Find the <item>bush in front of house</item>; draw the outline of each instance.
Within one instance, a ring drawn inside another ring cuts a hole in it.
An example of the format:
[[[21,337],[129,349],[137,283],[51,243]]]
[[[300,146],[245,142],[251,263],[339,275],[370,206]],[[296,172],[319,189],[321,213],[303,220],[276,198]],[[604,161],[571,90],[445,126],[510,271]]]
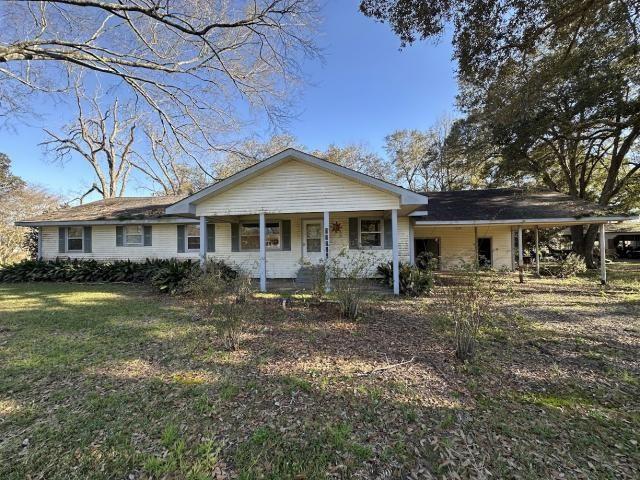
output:
[[[495,290],[494,285],[495,280],[494,273],[489,271],[483,271],[474,267],[464,267],[458,270],[454,283],[444,286],[441,300],[443,304],[443,315],[454,325],[455,353],[457,358],[464,361],[472,358],[476,352],[477,338],[482,324],[491,312],[492,304]]]
[[[561,259],[554,264],[544,266],[540,271],[541,275],[557,277],[558,278],[568,278],[587,271],[587,267],[583,257],[575,253],[571,253],[565,257]]]
[[[433,273],[431,268],[421,268],[401,262],[399,264],[399,272],[400,294],[403,295],[416,297],[430,293],[434,283]],[[382,276],[381,283],[393,289],[393,266],[392,261],[378,265],[377,270],[378,274]]]
[[[199,317],[204,320],[211,323],[222,340],[225,347],[230,350],[237,350],[246,325],[253,316],[255,310],[250,301],[252,290],[251,276],[243,272],[236,272],[230,276],[227,268],[222,264],[210,265],[205,273],[193,276],[185,282],[184,290],[194,303]]]
[[[182,289],[187,279],[199,272],[198,263],[191,260],[181,261],[173,259],[150,259],[143,262],[135,262],[128,260],[119,260],[111,262],[99,262],[95,260],[57,260],[53,261],[33,260],[27,260],[4,267],[0,269],[0,282],[116,282],[149,283],[161,292],[166,293],[176,293]],[[217,270],[225,279],[231,279],[237,277],[237,272],[231,267],[220,261],[209,261],[208,268]]]

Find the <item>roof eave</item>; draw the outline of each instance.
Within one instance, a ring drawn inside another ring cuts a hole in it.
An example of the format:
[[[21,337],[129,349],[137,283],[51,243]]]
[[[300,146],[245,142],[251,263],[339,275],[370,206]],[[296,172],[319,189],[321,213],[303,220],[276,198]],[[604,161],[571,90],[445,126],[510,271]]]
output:
[[[198,219],[187,217],[151,217],[140,219],[116,219],[94,220],[33,220],[34,221],[27,220],[15,222],[15,226],[26,227],[66,226],[95,225],[113,225],[136,224],[168,224],[197,223]]]
[[[546,218],[516,219],[492,220],[454,220],[450,221],[428,220],[416,220],[414,225],[421,226],[464,226],[487,225],[542,225],[565,224],[614,223],[632,220],[637,217],[621,216],[589,216],[587,217],[568,217]]]

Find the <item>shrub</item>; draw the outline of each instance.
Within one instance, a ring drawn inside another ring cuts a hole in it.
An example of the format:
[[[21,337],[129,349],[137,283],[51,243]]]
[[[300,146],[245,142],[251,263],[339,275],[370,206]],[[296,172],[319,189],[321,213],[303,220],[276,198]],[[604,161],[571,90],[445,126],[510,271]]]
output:
[[[477,269],[466,267],[458,272],[456,283],[443,287],[444,314],[453,324],[454,328],[455,348],[456,357],[461,360],[471,359],[475,353],[478,333],[483,321],[489,313],[492,304],[494,275],[489,272],[481,272]]]
[[[199,270],[198,265],[190,261],[185,262],[175,261],[170,261],[156,270],[151,279],[151,285],[159,291],[163,293],[175,294],[184,290],[186,283],[191,276],[196,275]]]
[[[583,257],[574,253],[570,253],[569,255],[559,260],[553,265],[548,265],[541,269],[540,273],[547,276],[551,276],[559,278],[567,278],[572,277],[580,273],[584,273],[587,269],[585,261]]]
[[[433,286],[433,275],[430,268],[424,269],[401,262],[399,264],[399,272],[400,294],[408,296],[418,296],[428,294],[431,290]],[[377,268],[377,272],[382,276],[381,283],[391,288],[393,287],[393,266],[392,262],[380,264]]]
[[[127,260],[108,262],[99,262],[95,260],[64,260],[46,261],[28,260],[10,265],[0,269],[0,282],[35,282],[39,281],[56,282],[117,282],[150,283],[161,292],[168,293],[174,293],[180,291],[184,286],[186,280],[199,271],[197,263],[191,260],[181,261],[174,259],[151,259],[144,262],[135,262]],[[236,277],[237,273],[234,269],[220,261],[211,261],[208,268],[218,270],[225,279],[231,279]]]
[[[342,250],[338,255],[330,259],[326,266],[326,271],[331,277],[331,287],[333,294],[340,306],[342,316],[348,319],[354,320],[358,317],[360,310],[360,306],[364,296],[367,286],[366,279],[370,278],[371,268],[374,263],[375,259],[370,252],[361,252],[347,256],[346,250]]]
[[[251,277],[243,272],[234,272],[232,276],[227,276],[228,271],[225,267],[217,268],[210,265],[206,273],[190,277],[185,286],[185,291],[191,296],[198,311],[200,317],[212,323],[227,349],[236,350],[240,344],[240,339],[248,319],[253,315],[254,309],[249,300],[252,289]]]

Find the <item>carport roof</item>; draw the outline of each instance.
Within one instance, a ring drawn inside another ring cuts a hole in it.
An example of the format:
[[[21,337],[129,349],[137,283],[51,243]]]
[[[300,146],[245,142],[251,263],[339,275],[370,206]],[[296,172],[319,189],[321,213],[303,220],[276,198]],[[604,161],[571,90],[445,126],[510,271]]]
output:
[[[414,213],[418,224],[446,224],[529,223],[576,222],[580,221],[589,222],[621,221],[633,218],[629,215],[620,214],[596,204],[582,200],[576,200],[565,194],[546,190],[534,190],[510,188],[438,192],[428,192],[429,203],[428,210]]]

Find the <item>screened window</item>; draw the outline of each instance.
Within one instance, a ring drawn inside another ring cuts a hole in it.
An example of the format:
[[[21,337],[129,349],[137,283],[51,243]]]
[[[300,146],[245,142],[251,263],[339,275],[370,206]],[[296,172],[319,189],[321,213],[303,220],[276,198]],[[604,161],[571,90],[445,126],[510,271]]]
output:
[[[143,246],[143,227],[139,225],[128,225],[124,227],[124,240],[126,246]]]
[[[240,244],[241,250],[259,250],[260,246],[259,223],[243,223],[240,227]],[[281,229],[280,222],[265,222],[266,248],[269,250],[276,250],[281,248]]]
[[[382,219],[360,219],[360,245],[363,247],[368,247],[372,248],[377,247],[382,247]]]
[[[200,229],[199,225],[187,225],[185,229],[186,234],[187,250],[200,250]]]
[[[69,227],[67,231],[67,251],[83,251],[83,227]]]

